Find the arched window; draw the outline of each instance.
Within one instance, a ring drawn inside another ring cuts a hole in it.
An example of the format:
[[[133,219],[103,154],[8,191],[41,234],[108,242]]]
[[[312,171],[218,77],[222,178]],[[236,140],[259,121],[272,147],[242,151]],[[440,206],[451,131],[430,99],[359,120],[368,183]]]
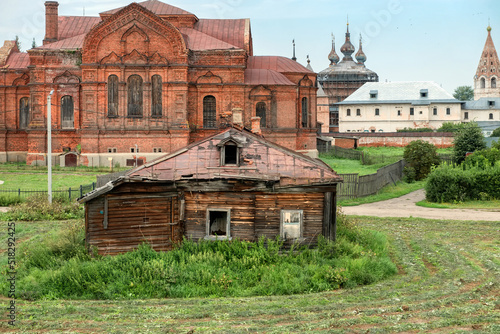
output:
[[[206,128],[216,128],[216,99],[214,96],[208,95],[210,96],[205,96],[203,100],[203,127]]]
[[[265,128],[266,126],[266,103],[264,102],[260,102],[256,104],[256,116],[261,118],[260,123],[261,128]]]
[[[303,97],[305,98],[302,98],[302,104],[301,108],[302,114],[302,119],[301,123],[303,128],[307,128],[308,126],[308,101],[307,97]]]
[[[118,116],[118,105],[119,101],[118,90],[118,77],[115,75],[110,75],[108,78],[108,117],[114,117]]]
[[[63,96],[61,99],[61,125],[63,129],[70,129],[74,128],[74,105],[72,96],[66,95],[68,96]]]
[[[489,116],[489,120],[493,120],[493,113],[490,113]]]
[[[351,116],[351,110],[349,109],[347,109],[346,114],[346,116]]]
[[[142,78],[138,75],[131,75],[128,79],[127,85],[128,91],[128,117],[143,117],[143,82]]]
[[[29,99],[28,97],[24,97],[20,99],[19,110],[19,129],[25,129],[28,127],[29,117]]]
[[[496,88],[496,78],[492,78],[491,81],[491,88]]]
[[[483,88],[484,90],[485,86],[485,78],[481,78],[480,83],[480,88]]]
[[[152,117],[161,117],[162,115],[162,77],[159,75],[153,75],[152,78],[152,108],[151,113]]]

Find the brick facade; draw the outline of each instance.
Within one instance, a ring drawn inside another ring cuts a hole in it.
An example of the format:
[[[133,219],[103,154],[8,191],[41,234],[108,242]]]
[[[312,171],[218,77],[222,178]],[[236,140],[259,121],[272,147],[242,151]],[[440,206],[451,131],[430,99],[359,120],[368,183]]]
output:
[[[56,157],[67,151],[81,152],[80,163],[108,165],[109,157],[123,166],[126,160],[137,157],[136,146],[145,162],[178,149],[198,139],[207,137],[230,123],[233,110],[242,110],[242,125],[251,128],[251,118],[256,116],[257,104],[264,103],[264,117],[263,136],[294,150],[315,151],[316,133],[316,74],[286,57],[254,57],[249,20],[199,20],[195,15],[158,1],[147,1],[102,13],[99,17],[59,17],[57,13],[58,2],[46,1],[47,28],[43,46],[21,53],[9,41],[0,51],[0,160],[11,160],[12,152],[25,157],[28,164],[45,159],[46,141],[47,98],[52,90],[52,152]],[[23,127],[23,97],[29,99],[28,123]],[[214,98],[213,115],[204,110],[207,99]],[[213,123],[207,123],[208,114]]]

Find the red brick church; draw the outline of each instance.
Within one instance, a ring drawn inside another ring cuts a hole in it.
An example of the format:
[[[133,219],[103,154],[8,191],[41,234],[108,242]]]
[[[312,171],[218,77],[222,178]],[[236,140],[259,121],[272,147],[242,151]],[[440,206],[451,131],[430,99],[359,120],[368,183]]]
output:
[[[84,165],[98,165],[143,163],[213,134],[232,123],[238,123],[249,128],[260,120],[262,135],[267,139],[297,151],[314,152],[316,147],[316,74],[295,61],[280,56],[254,56],[250,19],[200,19],[194,14],[159,1],[147,1],[100,13],[99,17],[75,16],[58,16],[58,2],[46,1],[46,34],[42,46],[20,53],[14,41],[6,41],[0,51],[0,161],[25,161],[29,164],[45,164],[47,148],[47,99],[51,91],[52,150],[56,164],[71,165],[77,161]]]

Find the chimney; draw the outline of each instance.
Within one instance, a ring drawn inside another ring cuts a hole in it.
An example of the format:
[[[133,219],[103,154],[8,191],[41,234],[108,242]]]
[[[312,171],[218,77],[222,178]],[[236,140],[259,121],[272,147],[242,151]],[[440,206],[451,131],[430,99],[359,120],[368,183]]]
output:
[[[59,3],[56,1],[45,1],[46,17],[46,32],[45,37],[43,41],[43,45],[44,45],[58,41],[58,9]]]
[[[233,126],[235,125],[240,128],[242,129],[243,127],[243,109],[241,108],[233,108],[232,111],[232,120]]]
[[[252,117],[251,120],[251,132],[258,135],[262,135],[261,126],[260,127],[261,117]]]

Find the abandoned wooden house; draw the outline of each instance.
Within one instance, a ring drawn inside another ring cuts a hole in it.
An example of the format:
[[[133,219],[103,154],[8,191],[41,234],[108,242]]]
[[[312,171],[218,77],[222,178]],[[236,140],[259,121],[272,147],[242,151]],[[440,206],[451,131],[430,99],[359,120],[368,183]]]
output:
[[[336,227],[336,185],[343,180],[330,167],[319,160],[311,158],[268,141],[261,136],[244,129],[230,128],[130,171],[126,174],[83,196],[79,201],[85,204],[86,238],[88,246],[96,246],[100,254],[116,254],[129,251],[146,241],[157,251],[167,251],[184,237],[194,239],[223,240],[236,238],[253,242],[263,236],[269,238],[281,237],[286,244],[296,242],[315,244],[320,234],[331,240],[335,239]]]

